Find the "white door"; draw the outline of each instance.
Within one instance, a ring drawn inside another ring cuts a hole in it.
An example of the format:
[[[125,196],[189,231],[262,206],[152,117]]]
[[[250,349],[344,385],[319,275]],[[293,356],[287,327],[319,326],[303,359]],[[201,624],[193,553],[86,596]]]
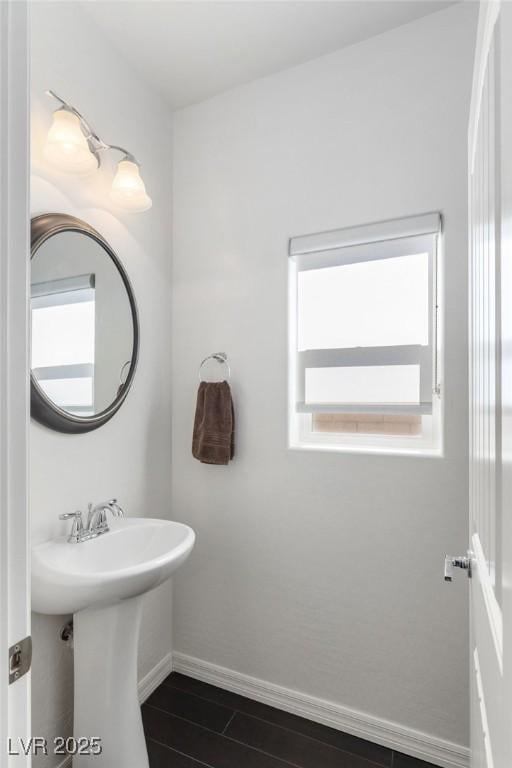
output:
[[[471,635],[471,768],[512,768],[512,56],[512,3],[483,2],[480,6],[468,140],[470,290],[469,295],[470,374],[470,544],[471,577],[470,581]]]
[[[22,741],[25,745],[30,732],[30,675],[23,675],[23,665],[27,657],[26,644],[21,643],[30,633],[29,533],[27,459],[29,415],[28,361],[28,307],[29,235],[28,179],[29,169],[28,132],[29,102],[27,5],[15,0],[0,3],[0,661],[0,768],[25,768],[30,765],[30,757],[23,754]],[[10,648],[18,644],[22,650],[8,664]]]

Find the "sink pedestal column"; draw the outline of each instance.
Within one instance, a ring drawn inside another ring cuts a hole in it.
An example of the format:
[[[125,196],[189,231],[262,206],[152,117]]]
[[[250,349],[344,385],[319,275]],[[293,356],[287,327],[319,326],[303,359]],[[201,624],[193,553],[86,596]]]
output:
[[[147,753],[138,698],[137,675],[137,655],[143,596],[138,596],[113,605],[84,610],[74,614],[74,739],[97,737],[101,740],[102,753],[98,755],[77,755],[73,757],[73,768],[149,768]]]

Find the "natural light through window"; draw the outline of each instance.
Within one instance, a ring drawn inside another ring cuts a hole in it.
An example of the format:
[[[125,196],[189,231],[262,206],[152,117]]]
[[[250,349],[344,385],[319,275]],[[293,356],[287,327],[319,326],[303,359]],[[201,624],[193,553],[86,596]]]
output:
[[[440,316],[438,297],[440,215],[428,215],[356,228],[294,238],[290,242],[289,274],[290,284],[290,384],[289,431],[291,447],[336,450],[375,450],[420,453],[437,452],[441,449]]]
[[[364,403],[368,404],[389,403],[420,403],[420,367],[412,365],[391,365],[389,366],[367,366],[308,368],[305,372],[305,403],[336,404]]]
[[[298,276],[298,350],[417,344],[428,344],[429,326],[428,283],[428,253],[412,255],[300,272]],[[404,318],[409,318],[409,322],[404,322]]]
[[[60,291],[54,285],[51,291],[44,288],[37,292],[37,285],[32,301],[32,368],[40,387],[55,404],[82,415],[89,415],[94,412],[94,376],[96,323],[95,288],[90,288],[68,291]]]
[[[94,364],[95,334],[95,301],[85,301],[78,303],[66,303],[33,309],[32,354],[32,368],[59,366],[88,363]],[[67,297],[62,296],[62,302]]]
[[[83,376],[74,378],[39,380],[40,385],[53,402],[68,410],[73,409],[79,409],[82,414],[84,409],[93,413],[92,409],[93,401],[93,380],[91,376]]]

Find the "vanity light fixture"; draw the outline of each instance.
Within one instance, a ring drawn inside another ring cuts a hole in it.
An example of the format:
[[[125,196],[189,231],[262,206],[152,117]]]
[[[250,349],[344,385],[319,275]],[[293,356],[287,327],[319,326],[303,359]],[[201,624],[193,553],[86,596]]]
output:
[[[147,194],[144,183],[140,175],[139,164],[133,155],[122,147],[104,142],[92,128],[90,124],[76,108],[66,102],[53,91],[48,89],[47,94],[57,100],[61,105],[54,113],[52,126],[49,131],[44,151],[44,156],[50,164],[62,171],[69,173],[83,175],[98,169],[101,163],[101,153],[108,150],[116,150],[124,155],[118,163],[110,195],[111,199],[120,207],[130,212],[140,212],[148,210],[153,203]]]
[[[47,140],[44,150],[44,155],[48,162],[60,170],[71,173],[83,174],[88,173],[98,168],[98,159],[89,148],[87,139],[82,131],[80,120],[76,114],[65,106],[54,112],[53,123],[49,131]]]
[[[139,169],[139,165],[132,155],[127,155],[119,161],[116,174],[113,181],[110,196],[115,203],[129,211],[140,212],[144,211],[150,208],[152,204],[151,198],[147,195],[144,183],[140,175]]]

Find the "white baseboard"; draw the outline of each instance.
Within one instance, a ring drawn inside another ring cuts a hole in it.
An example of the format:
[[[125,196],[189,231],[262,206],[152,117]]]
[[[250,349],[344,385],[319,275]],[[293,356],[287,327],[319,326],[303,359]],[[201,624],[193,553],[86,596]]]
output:
[[[156,689],[171,672],[173,667],[173,655],[170,651],[164,658],[153,667],[138,684],[138,690],[139,702],[142,704]]]
[[[469,750],[465,747],[365,713],[349,709],[337,703],[319,698],[240,673],[175,651],[172,662],[173,670],[288,712],[331,727],[445,768],[469,768]]]

